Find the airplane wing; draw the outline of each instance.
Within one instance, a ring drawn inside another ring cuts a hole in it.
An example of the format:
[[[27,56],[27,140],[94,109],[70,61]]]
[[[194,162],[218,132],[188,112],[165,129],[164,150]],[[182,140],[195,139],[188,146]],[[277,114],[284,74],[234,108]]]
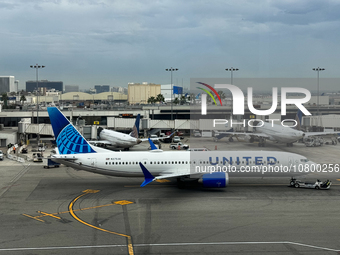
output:
[[[143,172],[145,179],[143,183],[142,182],[141,187],[143,187],[150,183],[150,182],[162,179],[171,178],[175,178],[188,175],[190,174],[190,170],[188,169],[183,169],[179,172],[178,170],[171,172],[155,177],[150,173],[144,165],[140,162],[139,164]],[[161,152],[163,151],[158,149],[157,148],[152,141],[152,139],[150,138],[148,138],[151,148],[151,151],[156,153]]]
[[[234,136],[238,135],[249,136],[260,137],[270,139],[270,136],[267,135],[263,133],[253,133],[237,132],[217,132],[220,134],[228,134]]]
[[[163,175],[162,175],[155,177],[150,173],[144,165],[140,162],[139,164],[143,172],[145,179],[143,183],[142,182],[141,187],[143,187],[152,182],[157,180],[171,178],[175,178],[188,175],[190,174],[190,171],[183,171],[179,173],[174,173]]]
[[[336,132],[336,131],[332,132],[307,132],[303,133],[305,134],[305,137],[314,136],[339,136],[339,131]]]

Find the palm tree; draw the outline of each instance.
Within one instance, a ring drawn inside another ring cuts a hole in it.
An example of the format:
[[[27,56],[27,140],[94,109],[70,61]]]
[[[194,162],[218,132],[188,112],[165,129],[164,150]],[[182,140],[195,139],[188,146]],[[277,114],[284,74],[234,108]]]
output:
[[[4,108],[7,108],[8,98],[7,93],[3,93],[2,96],[2,100],[4,103]]]
[[[150,104],[153,104],[157,102],[155,96],[154,98],[153,96],[149,98],[147,102]]]
[[[181,104],[185,104],[186,102],[186,98],[183,94],[183,96],[181,96],[180,101]]]
[[[173,101],[173,103],[177,105],[178,103],[179,105],[179,101],[180,102],[178,98],[176,97]]]
[[[26,98],[25,95],[23,95],[20,97],[20,101],[22,102],[23,105],[25,100],[26,102]]]
[[[164,96],[162,94],[158,94],[156,98],[156,102],[159,102],[160,103],[165,101]]]

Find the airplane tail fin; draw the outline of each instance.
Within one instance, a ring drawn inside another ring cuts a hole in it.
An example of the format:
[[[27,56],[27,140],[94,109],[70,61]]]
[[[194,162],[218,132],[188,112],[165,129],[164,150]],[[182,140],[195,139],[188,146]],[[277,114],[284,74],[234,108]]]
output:
[[[296,127],[295,128],[295,129],[300,130],[301,130],[302,115],[302,111],[299,109],[296,115],[295,120],[297,123]]]
[[[131,133],[130,132],[130,136],[135,138],[137,139],[139,135],[139,131],[140,119],[140,114],[138,114],[136,118],[136,120]]]
[[[78,131],[69,121],[59,109],[55,107],[48,107],[47,109],[50,119],[56,142],[58,148],[59,154],[67,154],[88,153],[96,153],[91,146],[86,140]]]

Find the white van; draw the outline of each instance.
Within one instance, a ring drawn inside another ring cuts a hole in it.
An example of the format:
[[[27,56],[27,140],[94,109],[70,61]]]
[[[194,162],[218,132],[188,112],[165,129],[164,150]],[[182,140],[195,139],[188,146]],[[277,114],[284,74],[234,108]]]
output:
[[[173,143],[176,143],[181,142],[180,137],[178,136],[174,136],[173,139]]]
[[[196,137],[200,137],[203,135],[198,131],[193,131],[193,136]]]

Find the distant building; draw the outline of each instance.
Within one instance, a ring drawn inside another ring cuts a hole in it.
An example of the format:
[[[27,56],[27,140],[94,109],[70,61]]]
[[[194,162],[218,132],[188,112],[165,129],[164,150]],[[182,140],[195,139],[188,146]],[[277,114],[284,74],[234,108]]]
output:
[[[116,92],[124,94],[127,94],[128,93],[128,89],[123,87],[112,87],[111,90],[111,92]]]
[[[17,92],[17,83],[15,81],[15,77],[13,76],[0,76],[0,94],[10,92]]]
[[[118,92],[119,87],[111,87],[111,92]]]
[[[153,96],[153,97],[157,97],[157,95],[161,93],[161,86],[160,84],[156,84],[144,82],[142,84],[138,83],[128,83],[128,100],[129,104],[147,104],[148,99]]]
[[[65,91],[64,91],[65,93],[74,92],[79,92],[79,86],[77,85],[65,85]]]
[[[45,87],[39,87],[39,95],[44,95],[45,96],[47,91],[49,90]]]
[[[42,81],[38,81],[38,86],[40,91],[40,88],[46,88],[46,90],[49,90],[54,89],[59,91],[63,91],[63,82],[59,81],[55,81],[41,80]],[[35,81],[27,81],[26,84],[26,92],[33,92],[37,90],[37,82]]]
[[[69,92],[71,93],[66,93],[62,95],[62,101],[71,103],[76,101],[78,102],[82,102],[86,103],[84,104],[89,106],[89,105],[94,103],[94,101],[112,101],[112,100],[120,102],[125,102],[127,99],[127,95],[125,95],[115,92],[106,92],[98,94],[92,94],[80,92]]]
[[[50,89],[52,90],[47,90],[45,94],[47,96],[57,96],[58,97],[60,92],[54,89]]]
[[[105,92],[110,92],[110,86],[108,85],[95,85],[94,88],[95,89],[97,94]]]
[[[166,85],[161,85],[161,93],[164,97],[165,101],[170,102],[172,97],[172,101],[173,100],[177,97],[181,97],[183,94],[183,87],[175,86],[171,86],[171,84],[164,84]]]
[[[88,92],[90,94],[96,94],[96,89],[92,88],[90,88]]]

